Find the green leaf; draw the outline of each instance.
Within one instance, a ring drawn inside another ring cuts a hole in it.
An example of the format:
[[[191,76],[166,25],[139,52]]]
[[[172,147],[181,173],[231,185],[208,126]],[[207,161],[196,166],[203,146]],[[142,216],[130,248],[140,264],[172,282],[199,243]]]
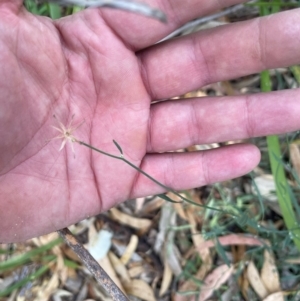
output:
[[[223,247],[220,243],[217,237],[215,239],[215,244],[216,250],[220,257],[221,257],[228,267],[230,267],[231,264],[229,260]]]
[[[61,7],[60,6],[56,4],[51,4],[50,2],[49,6],[50,16],[52,19],[58,19],[62,17],[61,11]]]

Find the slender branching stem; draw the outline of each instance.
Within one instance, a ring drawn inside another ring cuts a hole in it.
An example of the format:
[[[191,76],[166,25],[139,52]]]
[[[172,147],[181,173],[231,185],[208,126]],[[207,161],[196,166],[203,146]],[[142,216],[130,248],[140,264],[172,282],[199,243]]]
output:
[[[180,202],[185,201],[191,204],[198,206],[203,207],[217,211],[224,212],[224,210],[204,205],[199,204],[188,199],[183,196],[172,188],[165,185],[160,182],[135,165],[129,161],[125,158],[124,159],[123,153],[121,148],[116,141],[112,140],[117,147],[121,153],[121,155],[117,156],[106,152],[95,147],[85,142],[76,140],[75,142],[79,143],[79,144],[87,147],[95,151],[112,158],[123,161],[137,171],[142,174],[156,184],[161,187],[165,190],[171,192],[175,195],[179,197],[182,201]],[[177,202],[170,199],[169,199],[169,201],[175,202]]]

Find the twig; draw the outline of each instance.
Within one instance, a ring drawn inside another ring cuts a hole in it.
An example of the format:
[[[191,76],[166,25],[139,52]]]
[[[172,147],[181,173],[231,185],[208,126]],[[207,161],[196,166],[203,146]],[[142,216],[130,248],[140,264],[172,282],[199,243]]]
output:
[[[245,7],[245,4],[240,4],[231,7],[215,14],[205,17],[197,19],[193,21],[187,23],[181,27],[174,31],[166,37],[161,40],[160,42],[162,42],[170,39],[174,37],[182,34],[183,32],[200,25],[227,15],[235,12]],[[254,3],[258,0],[253,0],[255,1],[250,1],[250,3]]]
[[[152,7],[144,3],[131,0],[49,0],[46,2],[51,2],[59,4],[66,6],[70,6],[93,7],[105,7],[123,10],[128,11],[139,14],[156,19],[164,23],[168,22],[165,14],[161,10]],[[41,0],[44,1],[46,0]]]
[[[100,286],[111,296],[113,300],[118,301],[130,301],[126,296],[120,289],[112,280],[109,276],[99,264],[85,248],[78,241],[75,237],[69,230],[68,227],[57,231],[64,240],[68,245],[77,255],[95,278]]]

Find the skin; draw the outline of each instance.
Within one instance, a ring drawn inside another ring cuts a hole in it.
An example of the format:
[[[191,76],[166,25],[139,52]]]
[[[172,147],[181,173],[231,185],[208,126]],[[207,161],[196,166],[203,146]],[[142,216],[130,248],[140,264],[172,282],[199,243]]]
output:
[[[69,140],[59,153],[62,139],[48,140],[61,134],[51,126],[60,127],[53,115],[66,126],[74,114],[74,127],[84,120],[83,124],[71,134],[77,138],[115,155],[120,154],[112,142],[114,138],[121,146],[126,158],[166,185],[178,190],[195,187],[240,176],[252,170],[260,160],[259,150],[255,146],[243,144],[196,153],[166,153],[189,145],[226,141],[293,131],[300,128],[300,89],[260,94],[231,97],[165,101],[151,105],[154,100],[168,99],[214,82],[231,79],[268,69],[292,65],[300,62],[300,10],[296,9],[271,16],[228,25],[156,45],[159,40],[189,20],[212,13],[224,7],[244,2],[236,0],[217,1],[197,0],[148,0],[149,4],[162,9],[168,16],[168,25],[144,17],[109,9],[90,9],[57,21],[31,15],[21,5],[22,1],[0,0],[0,242],[14,242],[51,232],[108,209],[124,200],[162,192],[161,188],[122,162],[106,157],[83,146],[75,143],[75,159]]]

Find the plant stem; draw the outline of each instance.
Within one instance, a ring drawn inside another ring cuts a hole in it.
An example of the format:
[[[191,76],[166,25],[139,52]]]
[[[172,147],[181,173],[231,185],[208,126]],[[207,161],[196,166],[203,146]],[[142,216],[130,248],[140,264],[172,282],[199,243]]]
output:
[[[295,244],[300,252],[300,230],[298,227],[298,223],[293,208],[291,195],[292,191],[287,181],[283,165],[281,161],[282,156],[281,153],[279,139],[277,135],[267,136],[267,141],[269,157],[270,159],[271,169],[275,182],[276,192],[280,207],[283,218],[287,228],[290,232],[292,234],[292,238]],[[270,76],[269,71],[265,70],[266,71],[261,72],[261,90],[264,92],[268,92],[272,91],[271,79]],[[260,14],[264,16],[273,13],[277,12],[279,10],[278,3],[276,0],[270,10],[269,7],[260,7]]]
[[[124,157],[122,152],[120,156],[113,155],[104,151],[101,150],[85,142],[76,140],[76,142],[93,150],[107,156],[124,162],[130,166],[161,187],[165,190],[171,192],[182,200],[194,205],[217,211],[223,212],[225,211],[221,209],[215,208],[208,206],[199,204],[192,201],[184,197],[176,191],[170,187],[167,186],[163,184],[154,178],[132,163],[126,159]],[[171,202],[176,202],[166,196],[162,198]],[[118,148],[120,152],[122,150],[121,149],[119,145],[114,141],[115,144]]]

